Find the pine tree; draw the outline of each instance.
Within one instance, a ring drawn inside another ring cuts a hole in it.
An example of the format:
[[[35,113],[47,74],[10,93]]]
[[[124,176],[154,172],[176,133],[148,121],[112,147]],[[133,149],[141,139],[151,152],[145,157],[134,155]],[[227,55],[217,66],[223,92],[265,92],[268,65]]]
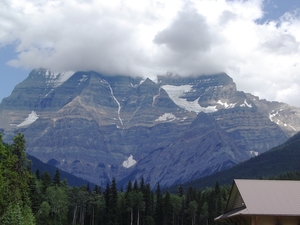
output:
[[[165,223],[163,224],[169,225],[173,225],[173,218],[174,220],[173,215],[173,209],[171,203],[171,199],[169,191],[167,191],[163,200],[163,207],[164,217],[164,221]]]
[[[42,192],[43,193],[45,193],[47,188],[51,185],[51,177],[49,173],[47,172],[43,172],[41,176]]]
[[[163,207],[163,198],[160,187],[160,186],[159,182],[157,185],[156,194],[156,206],[155,223],[156,225],[160,225],[163,224],[164,220]]]
[[[130,193],[132,190],[132,182],[130,181],[129,180],[126,188],[126,193]]]
[[[145,184],[144,179],[142,176],[140,183],[139,191],[140,190],[144,195],[145,189]]]
[[[192,201],[196,199],[197,195],[197,193],[196,189],[190,186],[187,191],[186,196],[186,203],[187,205]]]
[[[214,212],[215,211],[214,217],[218,216],[218,215],[222,214],[222,199],[220,186],[218,182],[219,181],[216,181],[214,191],[214,196],[215,208]]]
[[[91,194],[92,193],[90,187],[90,183],[87,183],[86,189],[89,194]]]
[[[43,200],[45,200],[41,190],[41,184],[40,180],[37,179],[36,176],[33,176],[29,183],[30,193],[31,204],[31,208],[34,214],[36,214],[38,211]]]
[[[154,224],[153,217],[153,191],[152,193],[150,184],[147,184],[145,188],[144,194],[145,208],[145,214],[144,212],[145,219],[144,223],[147,224],[145,223],[151,224],[152,221]]]
[[[53,185],[60,186],[60,180],[61,182],[60,177],[60,173],[58,169],[57,168],[53,178]]]
[[[36,177],[39,181],[40,179],[40,170],[38,169],[36,169],[35,174]]]
[[[177,194],[180,198],[181,197],[185,194],[184,193],[183,189],[181,185],[180,184],[177,188]]]
[[[106,188],[104,192],[105,206],[105,221],[108,221],[110,219],[109,216],[110,205],[111,201],[110,202],[111,194],[111,188],[109,184],[110,183],[107,183]]]
[[[23,134],[19,133],[14,137],[13,141],[12,148],[13,157],[14,156],[18,157],[17,158],[15,162],[15,169],[20,175],[25,169],[26,171],[29,162],[26,157],[25,149],[26,149],[25,143],[25,139]]]
[[[101,195],[102,194],[101,191],[101,187],[100,187],[97,185],[95,185],[94,188],[93,193],[94,191],[97,195]]]
[[[137,192],[139,191],[139,188],[137,180],[136,179],[133,186],[133,190]]]
[[[117,225],[118,221],[118,209],[117,211],[118,194],[116,184],[116,180],[113,178],[110,190],[109,204],[108,217],[108,224]]]

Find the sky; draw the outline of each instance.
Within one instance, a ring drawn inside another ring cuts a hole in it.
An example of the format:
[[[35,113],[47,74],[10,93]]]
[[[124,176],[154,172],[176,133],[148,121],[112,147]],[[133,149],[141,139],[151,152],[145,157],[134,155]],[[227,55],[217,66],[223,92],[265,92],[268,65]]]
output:
[[[152,78],[169,73],[174,73],[184,76],[208,75],[224,72],[234,79],[238,90],[253,94],[267,100],[284,102],[294,106],[300,106],[300,0],[295,0],[108,0],[0,0],[0,101],[5,97],[9,96],[15,86],[27,77],[33,68],[46,68],[56,72],[93,70],[108,75],[119,75],[140,76]]]

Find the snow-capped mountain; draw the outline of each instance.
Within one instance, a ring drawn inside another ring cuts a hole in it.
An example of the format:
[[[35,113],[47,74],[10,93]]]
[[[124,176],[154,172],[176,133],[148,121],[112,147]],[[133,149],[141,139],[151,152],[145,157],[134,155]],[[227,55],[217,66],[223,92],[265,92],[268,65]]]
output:
[[[103,186],[114,177],[122,183],[142,177],[153,186],[158,182],[163,186],[189,181],[225,169],[282,143],[289,137],[300,130],[300,109],[283,103],[263,101],[257,97],[237,90],[234,81],[225,73],[208,76],[191,77],[185,78],[174,75],[159,76],[155,82],[149,79],[120,76],[104,76],[95,72],[77,72],[55,73],[45,69],[37,69],[32,71],[24,81],[17,85],[10,96],[2,100],[0,107],[0,129],[4,134],[4,140],[9,142],[16,131],[24,132],[27,142],[27,152],[43,161],[56,166],[68,172]]]

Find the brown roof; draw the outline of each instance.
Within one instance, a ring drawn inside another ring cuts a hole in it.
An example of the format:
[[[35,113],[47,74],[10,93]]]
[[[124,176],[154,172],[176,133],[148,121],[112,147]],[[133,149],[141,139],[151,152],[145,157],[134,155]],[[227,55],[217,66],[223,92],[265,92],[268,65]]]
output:
[[[224,214],[214,220],[222,220],[234,217],[238,215],[269,215],[292,216],[300,216],[300,181],[267,180],[234,180],[231,191]]]

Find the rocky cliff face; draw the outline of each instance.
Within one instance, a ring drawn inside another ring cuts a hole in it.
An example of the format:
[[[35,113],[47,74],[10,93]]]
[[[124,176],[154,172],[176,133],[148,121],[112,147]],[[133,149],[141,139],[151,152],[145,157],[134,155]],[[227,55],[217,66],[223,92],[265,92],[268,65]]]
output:
[[[250,95],[252,94],[247,94],[247,97],[251,99],[257,106],[258,111],[263,115],[268,115],[268,117],[271,121],[279,126],[289,137],[292,136],[300,130],[300,112],[299,108],[291,106],[285,103],[279,102],[270,102],[266,100],[265,99],[261,100],[256,96]]]
[[[172,75],[158,77],[157,82],[147,79],[118,76],[109,77],[93,72],[71,72],[56,74],[44,69],[38,69],[32,71],[27,79],[17,85],[10,96],[2,100],[0,107],[0,128],[4,133],[4,139],[8,142],[16,131],[24,132],[27,142],[28,153],[42,160],[73,174],[103,186],[114,177],[122,183],[143,177],[153,186],[158,182],[163,186],[189,181],[222,170],[282,143],[291,135],[300,129],[300,110],[283,103],[268,102],[252,95],[237,91],[234,81],[226,74],[184,78]]]

